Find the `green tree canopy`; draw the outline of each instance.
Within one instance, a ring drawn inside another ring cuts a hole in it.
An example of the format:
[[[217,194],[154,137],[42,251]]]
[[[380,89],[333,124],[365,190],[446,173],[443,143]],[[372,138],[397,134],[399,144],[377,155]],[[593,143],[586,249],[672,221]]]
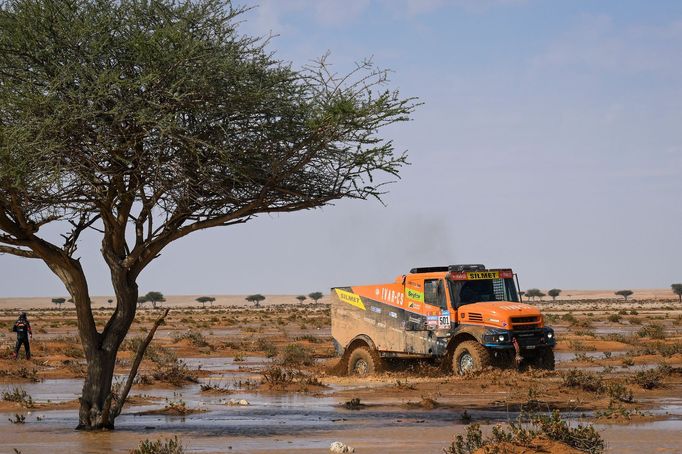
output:
[[[682,303],[682,283],[677,283],[675,284],[671,284],[671,288],[674,294],[676,294],[678,297],[680,302]]]
[[[526,297],[530,299],[530,300],[534,300],[537,297],[541,298],[546,295],[540,290],[536,288],[530,288],[532,289],[528,289],[525,293]]]
[[[255,306],[258,307],[260,306],[260,302],[265,300],[267,298],[261,294],[252,294],[254,295],[250,295],[245,298],[246,301],[255,303]]]
[[[297,298],[296,299],[301,303],[302,303],[308,298],[304,295],[299,295],[295,297]]]
[[[552,288],[554,289],[551,289],[547,292],[550,297],[554,300],[561,294],[562,290],[560,289]]]
[[[212,306],[212,304],[215,300],[215,298],[214,297],[206,296],[202,296],[197,298],[194,300],[202,304],[202,307],[205,307],[205,303],[209,302]]]
[[[316,304],[323,296],[324,296],[322,292],[316,291],[317,292],[313,292],[308,295],[309,298],[315,301]]]
[[[616,295],[621,296],[623,297],[625,301],[627,301],[629,296],[633,295],[634,292],[630,290],[620,290],[613,293]]]
[[[6,0],[0,3],[0,253],[42,260],[60,278],[73,299],[88,369],[80,402],[79,429],[111,428],[126,399],[112,402],[111,384],[117,352],[135,317],[140,273],[174,241],[202,229],[245,223],[259,214],[288,212],[324,206],[336,200],[379,198],[406,162],[405,154],[395,152],[393,143],[379,134],[386,126],[409,119],[416,103],[386,88],[387,73],[366,60],[348,74],[334,73],[324,59],[299,69],[277,59],[265,48],[269,40],[242,35],[237,28],[242,11],[223,0],[180,2],[170,0]],[[101,237],[101,253],[110,273],[117,304],[109,321],[98,331],[91,309],[88,282],[76,252],[80,237],[86,229]]]
[[[163,294],[161,292],[155,291],[150,291],[144,296],[145,300],[146,301],[151,302],[153,307],[155,308],[157,307],[157,303],[166,301]]]

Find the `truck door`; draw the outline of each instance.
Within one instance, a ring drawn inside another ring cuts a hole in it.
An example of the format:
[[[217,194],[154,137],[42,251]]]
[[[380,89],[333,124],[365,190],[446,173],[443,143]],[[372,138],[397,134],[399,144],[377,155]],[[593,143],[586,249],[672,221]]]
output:
[[[424,279],[424,302],[427,307],[428,310],[438,316],[438,329],[450,329],[451,319],[451,314],[448,307],[445,286],[443,279]]]

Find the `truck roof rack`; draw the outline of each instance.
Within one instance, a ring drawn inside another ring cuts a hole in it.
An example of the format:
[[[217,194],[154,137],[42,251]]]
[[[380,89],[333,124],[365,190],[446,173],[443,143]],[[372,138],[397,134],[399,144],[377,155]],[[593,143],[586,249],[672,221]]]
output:
[[[411,269],[410,272],[412,274],[422,273],[445,272],[449,272],[456,271],[454,272],[469,271],[476,271],[485,270],[485,266],[481,264],[459,264],[457,265],[442,266],[424,267],[416,267]]]
[[[445,272],[449,271],[449,266],[434,266],[432,267],[420,267],[412,268],[410,271],[411,274],[422,273],[443,272]]]
[[[459,264],[457,265],[451,265],[448,270],[449,271],[461,272],[462,271],[479,271],[484,270],[486,269],[484,265],[482,264]]]

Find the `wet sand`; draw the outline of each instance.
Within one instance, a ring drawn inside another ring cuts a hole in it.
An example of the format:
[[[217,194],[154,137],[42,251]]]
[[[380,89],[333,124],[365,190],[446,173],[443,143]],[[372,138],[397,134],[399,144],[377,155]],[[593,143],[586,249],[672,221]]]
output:
[[[682,441],[682,352],[673,349],[682,342],[682,312],[667,301],[637,301],[625,303],[579,300],[540,304],[558,335],[557,372],[497,370],[470,377],[454,377],[427,363],[393,364],[380,376],[362,379],[332,375],[329,369],[334,363],[329,327],[328,305],[273,305],[258,309],[238,307],[202,309],[195,306],[174,308],[168,321],[152,344],[157,356],[172,355],[186,365],[198,381],[174,385],[154,377],[164,360],[145,359],[140,373],[150,382],[134,386],[131,398],[113,432],[85,433],[73,431],[77,421],[77,400],[82,384],[84,360],[77,341],[74,310],[39,310],[31,313],[35,333],[33,361],[15,361],[6,359],[14,340],[9,336],[0,336],[0,346],[5,353],[0,361],[0,392],[22,388],[35,401],[32,409],[14,402],[0,401],[0,437],[10,453],[13,447],[24,453],[63,452],[128,452],[143,440],[179,436],[187,452],[327,452],[330,443],[339,440],[356,448],[357,452],[438,453],[467,427],[461,419],[464,412],[489,432],[491,425],[515,419],[520,409],[532,403],[544,411],[558,407],[569,420],[596,423],[611,452],[679,452]],[[572,369],[593,372],[609,383],[622,383],[633,392],[634,403],[621,403],[628,412],[644,412],[634,417],[596,418],[597,412],[609,410],[609,396],[564,386],[562,374]],[[274,389],[263,381],[263,371],[282,362],[282,354],[291,344],[302,346],[315,362],[295,367],[318,384],[294,384]],[[661,387],[645,390],[632,381],[637,372],[658,368],[662,361],[670,367]],[[147,309],[141,311],[129,337],[142,336],[159,312]],[[116,371],[121,380],[128,369],[132,352],[124,347]],[[183,402],[190,415],[163,415],[166,407]],[[661,339],[638,335],[642,327],[659,324]],[[359,410],[347,410],[344,403],[358,397],[364,406]],[[16,315],[11,311],[0,311],[0,323],[11,323]],[[97,309],[96,316],[101,324],[111,311]],[[11,424],[15,414],[25,415],[25,424]],[[229,405],[230,400],[247,399],[249,406]],[[609,319],[610,314],[626,311],[616,322]],[[211,384],[214,390],[202,390],[200,384]]]

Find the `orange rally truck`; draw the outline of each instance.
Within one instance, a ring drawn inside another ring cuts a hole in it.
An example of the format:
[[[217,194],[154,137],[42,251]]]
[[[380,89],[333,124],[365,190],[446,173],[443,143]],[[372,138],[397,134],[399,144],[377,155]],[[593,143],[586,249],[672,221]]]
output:
[[[398,276],[393,283],[332,288],[331,322],[334,346],[349,374],[358,375],[372,374],[381,370],[382,358],[442,358],[445,365],[458,374],[473,372],[491,366],[509,367],[518,359],[537,368],[553,370],[555,338],[553,329],[544,325],[543,317],[537,307],[520,302],[517,286],[518,280],[511,269],[488,269],[479,264],[413,268],[409,274]]]

